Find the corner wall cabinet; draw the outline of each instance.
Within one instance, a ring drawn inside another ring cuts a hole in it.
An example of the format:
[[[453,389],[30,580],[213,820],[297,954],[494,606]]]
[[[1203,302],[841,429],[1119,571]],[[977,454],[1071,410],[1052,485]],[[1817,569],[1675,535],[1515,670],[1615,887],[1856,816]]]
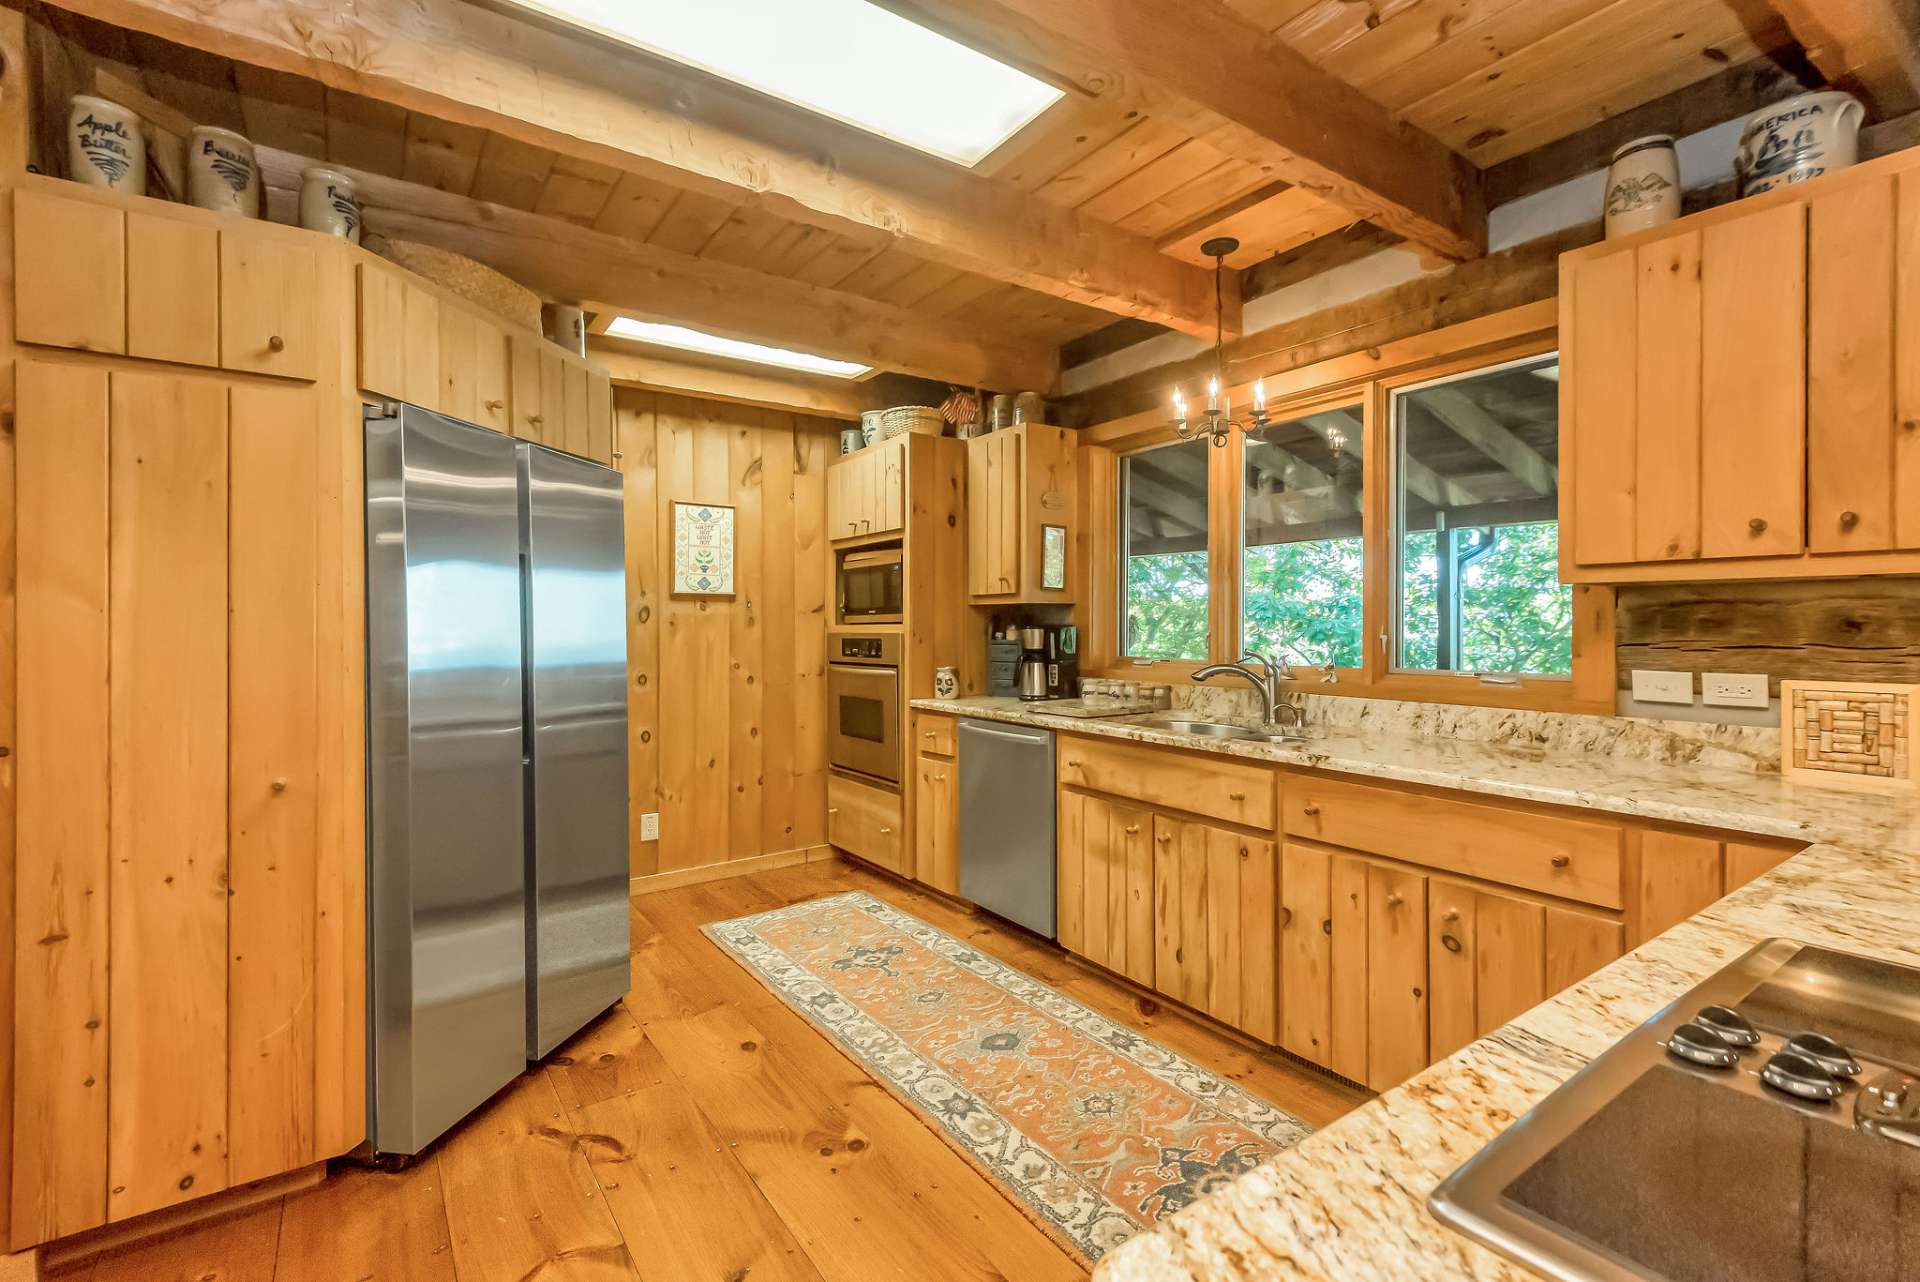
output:
[[[830,539],[839,542],[901,534],[906,522],[906,472],[910,437],[902,436],[880,441],[838,459],[828,469],[827,520]]]
[[[1565,255],[1561,262],[1561,455],[1569,472],[1561,487],[1562,578],[1577,583],[1920,572],[1920,150],[1910,150]]]
[[[1079,479],[1077,435],[1069,429],[1027,424],[968,440],[968,585],[973,599],[984,604],[1023,603],[1074,603],[1078,589],[1073,580],[1072,546]],[[1051,572],[1047,528],[1057,529]]]

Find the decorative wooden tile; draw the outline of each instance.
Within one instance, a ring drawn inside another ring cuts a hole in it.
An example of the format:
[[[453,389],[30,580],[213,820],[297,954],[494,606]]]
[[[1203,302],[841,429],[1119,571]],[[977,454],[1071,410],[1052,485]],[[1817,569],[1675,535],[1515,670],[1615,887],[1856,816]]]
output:
[[[1782,767],[1785,777],[1834,786],[1889,791],[1909,791],[1915,788],[1909,745],[1909,718],[1920,684],[1895,684],[1797,682],[1782,681]]]

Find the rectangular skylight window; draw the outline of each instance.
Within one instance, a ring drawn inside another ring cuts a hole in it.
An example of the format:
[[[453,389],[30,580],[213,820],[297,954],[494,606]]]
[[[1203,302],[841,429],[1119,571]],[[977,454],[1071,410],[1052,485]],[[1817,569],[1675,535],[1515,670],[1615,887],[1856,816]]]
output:
[[[609,335],[657,345],[844,379],[858,378],[871,372],[870,366],[728,338],[681,326],[636,320],[621,315],[611,322],[606,331]]]
[[[511,2],[698,68],[929,153],[972,167],[1064,95],[1055,87],[864,0],[515,0]]]

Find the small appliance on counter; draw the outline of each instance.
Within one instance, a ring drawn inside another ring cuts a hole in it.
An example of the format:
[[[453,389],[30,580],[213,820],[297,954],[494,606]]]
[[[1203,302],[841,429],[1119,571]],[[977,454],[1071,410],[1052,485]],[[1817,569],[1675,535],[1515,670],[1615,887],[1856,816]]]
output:
[[[1703,982],[1569,1080],[1442,1183],[1428,1201],[1438,1219],[1540,1274],[1563,1282],[1895,1282],[1920,1275],[1920,969],[1773,938]]]
[[[1079,687],[1077,644],[1077,628],[1071,625],[1023,627],[1019,631],[1020,656],[1018,674],[1018,692],[1021,699],[1029,701],[1077,698]]]

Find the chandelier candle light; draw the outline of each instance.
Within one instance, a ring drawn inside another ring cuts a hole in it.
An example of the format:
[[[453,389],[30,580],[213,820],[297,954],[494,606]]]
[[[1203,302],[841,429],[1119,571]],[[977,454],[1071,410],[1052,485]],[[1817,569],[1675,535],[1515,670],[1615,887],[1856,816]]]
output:
[[[1224,351],[1222,279],[1225,258],[1240,249],[1240,242],[1234,237],[1217,237],[1202,243],[1201,252],[1215,259],[1216,339],[1214,350],[1214,372],[1209,379],[1207,403],[1203,418],[1193,419],[1182,391],[1176,385],[1172,394],[1175,417],[1171,427],[1182,441],[1206,438],[1216,447],[1225,447],[1233,429],[1256,431],[1268,425],[1263,379],[1255,381],[1253,392],[1254,405],[1248,422],[1233,419],[1230,394],[1222,390],[1226,373]]]

